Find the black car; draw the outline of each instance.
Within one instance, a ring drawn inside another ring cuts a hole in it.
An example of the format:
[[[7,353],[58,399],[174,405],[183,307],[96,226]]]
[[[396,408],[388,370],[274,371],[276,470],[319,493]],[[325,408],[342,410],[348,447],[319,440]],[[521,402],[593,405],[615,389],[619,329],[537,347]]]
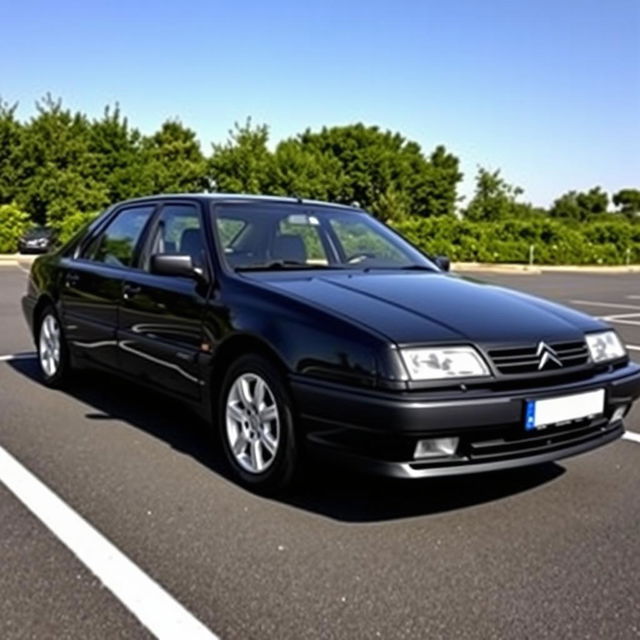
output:
[[[623,418],[640,392],[640,368],[631,362],[617,334],[601,321],[551,302],[444,272],[445,261],[429,259],[392,230],[359,209],[300,199],[220,195],[153,196],[112,206],[64,248],[35,260],[22,306],[34,336],[45,383],[59,386],[73,369],[89,366],[116,372],[177,397],[193,405],[220,434],[229,463],[243,482],[263,490],[282,486],[291,479],[304,451],[323,452],[350,465],[397,477],[414,478],[494,470],[544,462],[584,452],[614,440],[623,434]]]
[[[46,227],[39,226],[29,229],[18,241],[19,252],[23,254],[32,253],[46,253],[52,249],[54,241],[54,231]]]

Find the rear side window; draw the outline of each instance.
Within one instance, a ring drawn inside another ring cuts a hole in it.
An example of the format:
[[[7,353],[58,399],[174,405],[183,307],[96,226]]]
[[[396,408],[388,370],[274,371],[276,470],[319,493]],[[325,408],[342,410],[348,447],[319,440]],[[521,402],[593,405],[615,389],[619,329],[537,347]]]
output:
[[[151,255],[166,254],[186,254],[191,256],[194,266],[203,267],[205,263],[205,244],[201,218],[195,205],[186,204],[170,204],[164,206],[154,227],[151,241],[151,245],[143,262],[143,267],[149,271],[150,259]]]
[[[119,267],[130,267],[133,263],[135,250],[146,224],[154,210],[155,206],[142,206],[122,209],[103,231],[87,245],[82,254],[82,258]]]

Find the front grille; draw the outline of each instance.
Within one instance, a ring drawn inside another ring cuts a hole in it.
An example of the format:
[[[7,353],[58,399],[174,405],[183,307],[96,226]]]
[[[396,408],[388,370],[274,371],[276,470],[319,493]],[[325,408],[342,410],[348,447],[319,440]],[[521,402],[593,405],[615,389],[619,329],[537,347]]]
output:
[[[539,368],[541,359],[538,353],[538,344],[533,346],[495,349],[489,351],[489,355],[497,370],[504,375],[515,375],[541,372]],[[542,371],[560,370],[566,368],[586,365],[589,359],[589,353],[585,341],[572,341],[570,342],[551,342],[547,345],[553,350],[562,364],[562,367],[549,360]]]

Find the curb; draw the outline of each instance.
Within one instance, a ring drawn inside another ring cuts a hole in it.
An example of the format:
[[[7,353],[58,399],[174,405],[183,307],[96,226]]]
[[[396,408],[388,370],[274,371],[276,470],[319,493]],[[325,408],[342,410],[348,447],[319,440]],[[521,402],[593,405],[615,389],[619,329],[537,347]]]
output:
[[[584,273],[610,275],[632,273],[640,273],[640,265],[619,266],[571,265],[537,265],[509,264],[479,263],[452,263],[451,267],[452,271],[467,272],[485,272],[506,273],[528,275],[538,275],[544,273]]]
[[[38,256],[38,254],[29,255],[17,254],[0,254],[0,267],[5,266],[20,266],[21,264],[30,267],[33,262]]]

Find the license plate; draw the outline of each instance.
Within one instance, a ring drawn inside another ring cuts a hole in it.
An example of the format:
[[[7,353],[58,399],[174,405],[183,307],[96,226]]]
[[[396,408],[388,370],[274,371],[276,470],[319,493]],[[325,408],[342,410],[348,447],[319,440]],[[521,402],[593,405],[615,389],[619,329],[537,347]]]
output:
[[[603,413],[605,404],[605,389],[599,389],[594,391],[553,398],[527,401],[525,416],[525,431],[540,429],[553,424],[594,417]]]

